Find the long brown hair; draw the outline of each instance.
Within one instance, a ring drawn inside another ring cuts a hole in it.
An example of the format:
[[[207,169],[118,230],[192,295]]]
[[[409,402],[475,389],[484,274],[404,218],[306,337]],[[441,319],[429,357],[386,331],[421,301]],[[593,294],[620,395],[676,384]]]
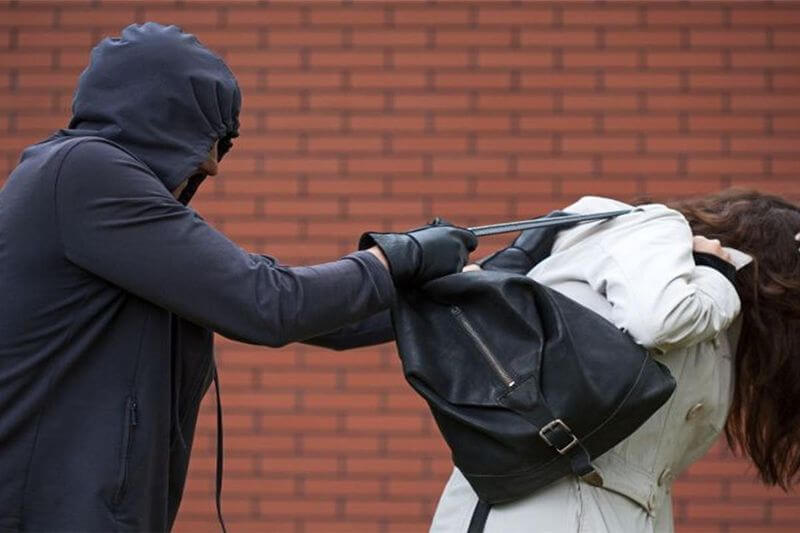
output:
[[[737,272],[735,285],[741,300],[742,328],[735,359],[735,383],[731,408],[724,430],[730,447],[744,450],[756,466],[763,483],[780,486],[785,490],[800,480],[800,253],[795,236],[800,230],[800,207],[780,197],[751,190],[733,188],[705,196],[662,202],[685,215],[694,234],[719,240],[723,246],[730,246],[753,256],[754,261]]]

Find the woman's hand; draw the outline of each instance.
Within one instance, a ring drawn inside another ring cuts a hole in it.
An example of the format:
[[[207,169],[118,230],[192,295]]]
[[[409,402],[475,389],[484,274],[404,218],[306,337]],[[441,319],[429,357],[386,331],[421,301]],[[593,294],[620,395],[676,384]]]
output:
[[[700,235],[695,235],[693,238],[693,250],[697,252],[712,254],[730,263],[731,259],[730,254],[723,249],[719,240],[717,239],[708,239]]]

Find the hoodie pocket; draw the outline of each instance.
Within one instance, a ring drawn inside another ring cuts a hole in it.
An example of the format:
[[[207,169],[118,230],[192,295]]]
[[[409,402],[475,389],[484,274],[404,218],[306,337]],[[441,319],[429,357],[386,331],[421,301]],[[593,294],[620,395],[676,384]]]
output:
[[[125,407],[123,428],[120,449],[120,459],[116,489],[113,499],[113,504],[118,505],[124,496],[127,488],[129,465],[135,433],[135,429],[138,423],[137,405],[136,398],[131,396],[127,398]]]

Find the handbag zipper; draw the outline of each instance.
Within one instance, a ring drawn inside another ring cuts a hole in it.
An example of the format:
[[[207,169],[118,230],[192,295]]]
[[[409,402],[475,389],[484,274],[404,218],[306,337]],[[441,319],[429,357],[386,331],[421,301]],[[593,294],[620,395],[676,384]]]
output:
[[[489,348],[466,317],[458,306],[450,306],[451,313],[467,333],[473,340],[481,353],[489,364],[507,387],[513,387],[516,381],[508,374]]]

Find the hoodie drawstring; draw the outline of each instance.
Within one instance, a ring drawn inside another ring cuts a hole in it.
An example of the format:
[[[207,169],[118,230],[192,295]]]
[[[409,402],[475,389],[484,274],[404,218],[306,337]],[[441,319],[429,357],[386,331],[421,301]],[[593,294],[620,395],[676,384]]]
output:
[[[223,429],[222,410],[218,375],[216,366],[215,364],[213,378],[215,387],[217,410],[217,442],[216,473],[216,504],[218,519],[220,523],[223,533],[227,533],[221,509],[221,497],[223,478]]]

